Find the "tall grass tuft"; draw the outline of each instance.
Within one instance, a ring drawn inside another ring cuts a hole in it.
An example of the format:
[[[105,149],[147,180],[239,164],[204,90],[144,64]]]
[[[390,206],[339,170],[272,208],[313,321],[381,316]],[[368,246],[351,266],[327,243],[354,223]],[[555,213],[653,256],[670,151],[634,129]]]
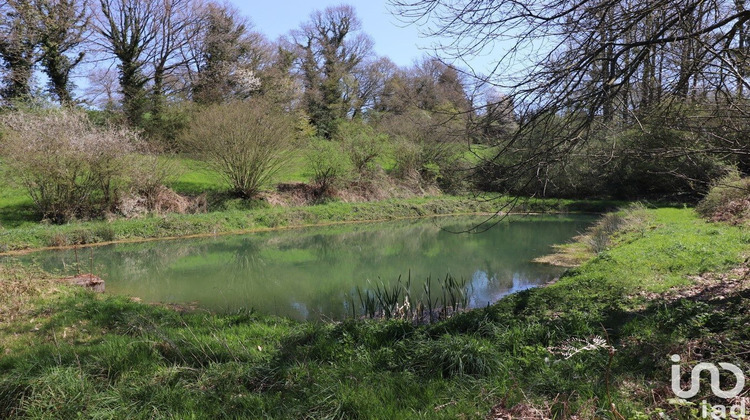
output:
[[[416,323],[431,323],[441,319],[445,319],[468,308],[469,304],[470,286],[466,279],[458,279],[449,274],[443,279],[434,284],[432,277],[428,276],[422,286],[421,294],[415,294],[412,290],[411,272],[405,282],[400,275],[395,283],[389,286],[382,281],[372,289],[363,289],[358,286],[355,290],[360,303],[360,313],[356,314],[353,308],[353,317],[361,316],[373,319],[399,319],[410,320]],[[354,309],[354,298],[350,297]]]

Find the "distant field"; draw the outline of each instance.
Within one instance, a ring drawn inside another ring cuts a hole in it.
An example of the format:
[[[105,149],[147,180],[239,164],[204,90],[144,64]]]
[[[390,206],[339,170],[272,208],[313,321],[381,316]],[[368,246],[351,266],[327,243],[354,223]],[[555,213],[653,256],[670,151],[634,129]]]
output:
[[[168,181],[168,186],[181,194],[196,195],[206,192],[224,192],[228,187],[221,175],[208,167],[204,163],[186,156],[164,158],[174,163],[177,175],[174,180]],[[39,216],[35,212],[33,203],[24,188],[12,184],[8,176],[4,173],[0,180],[0,226],[6,228],[14,228],[36,224],[39,220]],[[275,182],[308,182],[311,176],[306,169],[306,163],[303,156],[296,156],[287,162],[277,176]]]

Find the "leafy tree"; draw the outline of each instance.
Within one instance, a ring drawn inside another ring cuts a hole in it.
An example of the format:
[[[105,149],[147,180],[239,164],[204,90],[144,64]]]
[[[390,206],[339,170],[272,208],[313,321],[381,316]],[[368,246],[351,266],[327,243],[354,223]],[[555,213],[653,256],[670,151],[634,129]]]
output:
[[[5,70],[4,85],[1,92],[3,98],[7,101],[23,100],[29,97],[31,93],[30,81],[32,76],[34,66],[38,60],[36,48],[39,39],[38,22],[36,11],[30,1],[16,0],[0,1],[0,13],[2,17],[0,21],[0,56]]]
[[[87,0],[38,0],[34,2],[39,21],[39,31],[40,59],[44,72],[50,80],[49,90],[56,96],[62,105],[73,105],[72,85],[70,79],[72,71],[82,62],[85,54],[81,46],[85,39],[89,28],[89,12],[85,9],[89,6]]]
[[[298,63],[304,85],[303,102],[312,124],[317,128],[319,135],[329,139],[335,134],[338,120],[347,116],[351,106],[346,103],[342,87],[346,78],[352,76],[353,72],[371,52],[373,43],[368,36],[360,32],[361,24],[352,6],[342,5],[313,12],[309,21],[291,34],[292,41],[298,52]]]

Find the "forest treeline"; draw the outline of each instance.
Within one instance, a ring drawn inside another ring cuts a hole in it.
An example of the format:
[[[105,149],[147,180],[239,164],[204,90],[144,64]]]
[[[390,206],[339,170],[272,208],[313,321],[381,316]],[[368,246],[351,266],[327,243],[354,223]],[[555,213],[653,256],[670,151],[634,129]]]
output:
[[[273,174],[303,151],[316,195],[380,172],[420,189],[436,187],[450,193],[474,189],[534,196],[695,199],[705,192],[712,181],[735,170],[745,174],[750,170],[747,21],[744,2],[700,1],[635,3],[625,0],[595,0],[579,3],[537,0],[520,9],[517,2],[464,0],[462,7],[441,1],[391,2],[404,19],[428,18],[434,33],[455,41],[439,58],[422,57],[409,67],[399,67],[387,57],[377,56],[353,6],[341,5],[312,12],[308,19],[276,41],[254,30],[249,19],[229,4],[204,0],[0,0],[0,51],[5,134],[2,141],[5,164],[41,207],[51,190],[67,189],[65,200],[81,200],[79,190],[87,190],[86,197],[110,197],[116,181],[111,163],[130,154],[179,153],[198,157],[224,176],[232,193],[252,198],[273,179]],[[513,40],[508,51],[497,53],[498,68],[489,74],[477,74],[449,63],[477,52],[502,38]],[[70,150],[66,186],[43,185],[50,177],[33,168],[62,166],[61,162],[23,159],[50,150]],[[82,139],[81,132],[89,133],[92,144],[114,144],[101,138],[129,142],[110,154],[76,157],[71,139]],[[534,52],[537,56],[520,68],[513,58]],[[88,82],[76,88],[71,76],[88,73]],[[82,173],[90,175],[88,187],[77,185]],[[162,180],[146,179],[146,192]],[[69,116],[49,117],[50,108]],[[532,49],[536,40],[547,49]]]

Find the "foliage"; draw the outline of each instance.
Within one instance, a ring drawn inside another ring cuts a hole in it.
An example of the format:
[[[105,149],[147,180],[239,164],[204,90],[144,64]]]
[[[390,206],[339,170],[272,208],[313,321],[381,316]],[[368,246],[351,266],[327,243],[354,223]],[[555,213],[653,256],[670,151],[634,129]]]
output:
[[[712,187],[696,208],[701,215],[716,221],[728,221],[734,223],[741,223],[750,221],[750,178],[744,177],[737,171],[733,170],[723,177],[713,182]]]
[[[352,121],[341,125],[335,139],[342,144],[348,154],[354,170],[358,174],[363,175],[371,171],[375,168],[376,162],[384,152],[385,146],[388,138],[385,134],[377,133],[373,127],[360,122]]]
[[[126,189],[128,165],[127,157],[138,147],[138,138],[132,131],[120,128],[95,127],[83,113],[74,111],[50,111],[35,113],[12,113],[5,116],[2,121],[8,128],[2,147],[2,153],[6,158],[6,163],[14,179],[27,190],[39,212],[46,218],[59,223],[76,218],[97,216],[107,211],[113,211],[121,194]]]
[[[143,136],[148,141],[152,148],[164,152],[173,152],[179,150],[180,142],[180,138],[185,130],[189,127],[191,121],[194,117],[195,111],[190,103],[180,103],[176,104],[169,104],[163,107],[157,112],[144,113],[142,121]]]
[[[494,153],[482,158],[475,173],[474,181],[478,188],[487,191],[508,191],[513,194],[555,197],[603,197],[621,199],[667,199],[686,202],[694,202],[705,193],[707,182],[723,173],[726,164],[720,159],[706,155],[690,156],[677,149],[706,142],[714,134],[697,132],[688,128],[682,130],[665,128],[659,119],[643,119],[640,126],[623,130],[614,128],[601,127],[588,133],[592,141],[572,147],[559,154],[554,154],[545,149],[544,145],[550,135],[565,135],[565,129],[559,117],[553,115],[552,120],[534,130],[529,129],[521,136],[516,137],[512,146],[506,144],[496,147]],[[535,166],[527,166],[529,162],[543,157],[544,161]],[[678,113],[669,118],[680,118]]]
[[[213,105],[207,107],[197,114],[183,138],[182,144],[185,151],[197,154],[209,165],[223,176],[233,192],[240,197],[249,198],[256,196],[273,178],[276,173],[280,170],[292,147],[294,122],[289,115],[282,112],[262,98],[254,98],[247,101]]]
[[[237,10],[229,5],[210,2],[201,11],[201,18],[200,30],[196,37],[193,47],[197,49],[196,56],[195,80],[192,86],[192,96],[195,102],[202,104],[212,104],[245,99],[262,87],[257,72],[260,60],[265,53],[263,49],[265,42],[260,34],[250,32],[250,25],[247,19],[240,16]]]
[[[329,193],[331,189],[342,185],[351,177],[353,169],[349,154],[342,150],[342,145],[335,141],[320,139],[312,139],[307,154],[307,161],[309,168],[313,175],[312,180],[320,190],[320,194],[324,196]]]

